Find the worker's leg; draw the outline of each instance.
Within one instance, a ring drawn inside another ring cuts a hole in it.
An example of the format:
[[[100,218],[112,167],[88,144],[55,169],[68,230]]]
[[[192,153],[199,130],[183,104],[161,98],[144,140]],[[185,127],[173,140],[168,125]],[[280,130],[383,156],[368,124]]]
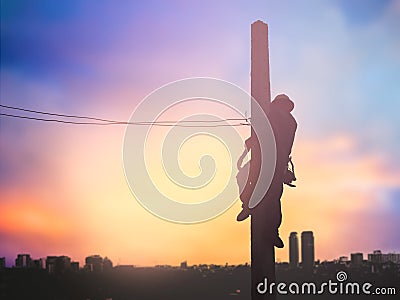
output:
[[[266,195],[263,200],[255,209],[258,210],[263,217],[264,226],[265,238],[270,240],[276,247],[281,248],[283,247],[283,242],[279,236],[279,228],[281,224],[282,220],[281,204],[280,200],[283,192],[283,184],[274,179]]]

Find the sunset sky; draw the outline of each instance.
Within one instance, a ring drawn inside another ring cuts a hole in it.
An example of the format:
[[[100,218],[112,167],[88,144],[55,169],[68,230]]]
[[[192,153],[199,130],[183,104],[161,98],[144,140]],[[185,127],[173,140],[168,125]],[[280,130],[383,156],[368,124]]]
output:
[[[299,125],[293,152],[298,180],[296,189],[285,189],[282,202],[284,215],[280,233],[287,247],[276,251],[278,261],[288,261],[288,238],[291,231],[313,230],[315,238],[316,259],[329,260],[355,252],[369,253],[377,249],[387,252],[400,252],[400,83],[400,1],[373,0],[281,1],[141,1],[120,1],[117,5],[110,1],[1,1],[1,104],[64,114],[82,115],[127,121],[139,102],[155,89],[170,82],[189,77],[212,77],[232,82],[248,92],[250,87],[250,24],[259,19],[269,24],[271,94],[287,93],[297,105],[293,113]],[[187,259],[189,265],[202,263],[235,264],[250,262],[250,222],[236,223],[239,201],[222,215],[210,221],[193,225],[182,225],[159,219],[144,209],[134,198],[125,179],[122,156],[125,126],[103,127],[59,124],[0,117],[0,257],[6,256],[8,266],[12,265],[17,253],[29,253],[35,258],[51,255],[66,255],[82,263],[86,255],[97,254],[107,256],[116,264],[131,264],[145,266],[160,264],[176,265]],[[0,107],[2,113],[18,113]]]

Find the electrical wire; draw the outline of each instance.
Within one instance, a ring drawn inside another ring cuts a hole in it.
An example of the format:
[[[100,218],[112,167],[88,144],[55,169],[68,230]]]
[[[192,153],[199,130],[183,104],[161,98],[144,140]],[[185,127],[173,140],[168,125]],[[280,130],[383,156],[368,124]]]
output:
[[[12,106],[1,104],[0,103],[0,107],[9,109],[44,115],[56,116],[66,118],[73,118],[89,120],[104,122],[103,123],[95,122],[83,122],[67,121],[55,119],[46,119],[33,117],[29,117],[10,114],[1,113],[0,115],[17,118],[33,120],[42,121],[58,122],[67,124],[90,125],[149,125],[160,126],[201,127],[218,127],[215,125],[211,126],[197,125],[185,125],[177,124],[177,121],[156,121],[150,122],[146,121],[140,122],[132,122],[118,121],[107,119],[85,116],[74,115],[54,113],[47,112],[35,110]],[[229,119],[215,120],[184,120],[178,122],[180,123],[216,123],[230,121],[249,121],[245,118],[227,118]],[[241,123],[239,124],[234,124],[235,126],[250,125],[245,123]],[[233,125],[227,124],[221,124],[220,126],[231,126]]]
[[[97,125],[101,126],[114,125],[142,125],[153,126],[176,127],[191,127],[195,128],[196,127],[221,127],[244,126],[248,126],[251,124],[246,123],[230,124],[226,124],[204,125],[194,125],[172,124],[165,124],[162,122],[119,122],[115,121],[111,122],[84,122],[68,121],[56,119],[48,119],[32,117],[16,115],[3,113],[0,113],[0,116],[3,116],[15,118],[32,120],[48,122],[54,122],[67,124],[84,125]],[[195,122],[197,121],[192,121]]]

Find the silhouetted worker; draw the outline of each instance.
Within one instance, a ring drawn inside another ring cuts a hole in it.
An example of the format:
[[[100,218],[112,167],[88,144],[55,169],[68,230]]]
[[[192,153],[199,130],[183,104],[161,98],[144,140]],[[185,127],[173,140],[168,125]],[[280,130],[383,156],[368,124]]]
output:
[[[242,162],[248,151],[252,150],[252,158],[256,163],[251,166],[248,179],[240,196],[243,203],[242,210],[237,217],[237,221],[244,221],[251,213],[253,217],[259,216],[264,225],[266,235],[272,239],[272,244],[279,248],[283,247],[283,241],[280,239],[278,229],[282,220],[281,206],[280,199],[283,194],[283,183],[293,186],[291,182],[296,180],[294,173],[294,169],[290,155],[294,140],[297,124],[291,112],[294,108],[294,104],[287,95],[280,94],[271,102],[268,117],[270,123],[275,137],[276,149],[276,166],[273,178],[270,186],[266,194],[263,199],[255,208],[251,209],[248,206],[250,198],[259,175],[259,163],[257,158],[253,158],[254,150],[260,147],[257,138],[253,136],[246,140],[245,145],[247,149],[243,152],[238,161],[238,167],[239,171],[237,178],[239,186],[243,186],[243,182],[248,171],[249,163],[247,163],[242,167]],[[256,223],[260,223],[259,219]],[[290,163],[291,169],[289,168]]]

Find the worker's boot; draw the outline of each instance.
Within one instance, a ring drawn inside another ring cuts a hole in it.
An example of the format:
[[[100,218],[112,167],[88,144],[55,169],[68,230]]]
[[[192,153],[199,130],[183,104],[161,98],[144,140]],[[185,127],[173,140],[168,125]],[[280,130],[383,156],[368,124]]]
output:
[[[278,248],[283,248],[284,246],[284,244],[282,240],[279,235],[279,231],[277,229],[276,233],[273,233],[272,240],[274,246]]]
[[[243,221],[248,218],[250,214],[250,210],[247,208],[243,207],[241,212],[237,215],[237,221],[239,222]]]

